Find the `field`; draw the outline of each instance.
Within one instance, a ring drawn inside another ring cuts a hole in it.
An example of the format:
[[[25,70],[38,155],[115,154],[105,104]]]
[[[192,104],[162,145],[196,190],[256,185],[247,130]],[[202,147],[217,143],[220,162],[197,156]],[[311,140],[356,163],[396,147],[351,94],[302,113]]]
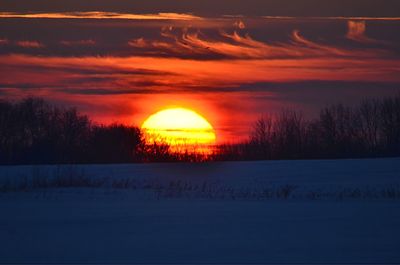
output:
[[[188,263],[400,263],[400,159],[375,159],[371,160],[237,162],[194,164],[77,165],[53,166],[14,166],[0,167],[0,263]]]

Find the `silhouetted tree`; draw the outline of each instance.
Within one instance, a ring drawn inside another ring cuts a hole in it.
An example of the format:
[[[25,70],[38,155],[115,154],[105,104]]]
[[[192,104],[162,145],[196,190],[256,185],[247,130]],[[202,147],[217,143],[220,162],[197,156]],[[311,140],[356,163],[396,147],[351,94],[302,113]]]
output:
[[[330,106],[322,109],[318,118],[313,120],[307,120],[298,112],[286,110],[273,117],[267,115],[262,117],[255,122],[248,142],[232,145],[225,145],[220,148],[220,153],[215,156],[215,160],[231,159],[229,160],[276,159],[342,158],[400,156],[400,95],[385,99],[376,99],[364,100],[360,105],[351,107],[340,104]]]
[[[365,148],[366,148],[368,153],[373,153],[380,152],[379,148],[379,144],[381,140],[381,134],[380,130],[381,126],[381,115],[380,111],[381,107],[381,101],[374,99],[370,100],[364,100],[361,104],[359,108],[358,113],[360,125],[360,129],[359,133],[361,134],[360,138],[363,139]]]
[[[273,126],[274,122],[271,116],[266,115],[261,117],[257,120],[253,126],[253,130],[251,133],[250,138],[249,147],[253,152],[248,152],[250,156],[256,159],[260,159],[261,158],[266,159],[271,157],[272,147],[273,149],[272,143],[274,135],[273,130]]]
[[[28,98],[16,103],[0,102],[0,164],[27,164],[82,163],[86,162],[101,163],[116,163],[136,161],[135,149],[141,142],[141,135],[138,128],[120,125],[102,126],[93,125],[87,116],[79,114],[77,110],[73,108],[64,109],[52,106],[41,99],[33,98]]]
[[[400,95],[394,98],[385,98],[381,104],[381,124],[382,140],[385,147],[391,155],[397,154],[400,150]]]
[[[250,134],[249,140],[238,144],[227,144],[216,146],[213,153],[202,154],[186,147],[186,152],[176,152],[167,144],[147,144],[140,128],[118,124],[106,125],[94,125],[87,116],[80,114],[75,108],[62,108],[53,106],[41,99],[28,98],[15,103],[0,101],[0,164],[45,164],[68,163],[120,163],[143,162],[174,162],[178,161],[195,162],[214,160],[250,160],[275,159],[342,158],[400,156],[400,94],[392,98],[364,100],[357,106],[350,107],[339,104],[330,106],[322,109],[318,118],[307,121],[301,113],[287,109],[275,116],[265,115],[256,121]]]
[[[90,155],[89,153],[90,162],[101,163],[127,163],[140,161],[140,157],[136,153],[136,149],[141,142],[141,133],[139,129],[134,127],[129,127],[122,125],[115,124],[108,126],[95,126],[92,130],[92,135],[90,141]]]
[[[301,113],[295,111],[285,110],[280,113],[277,118],[274,127],[274,142],[276,155],[280,158],[286,158],[291,159],[300,158],[302,154],[304,141],[304,137],[306,129],[306,123]]]

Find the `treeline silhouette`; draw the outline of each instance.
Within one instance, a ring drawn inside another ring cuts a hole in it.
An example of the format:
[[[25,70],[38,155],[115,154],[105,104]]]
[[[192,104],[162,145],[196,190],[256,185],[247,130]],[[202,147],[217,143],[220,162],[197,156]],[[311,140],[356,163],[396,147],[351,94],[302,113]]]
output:
[[[311,120],[305,119],[301,112],[286,110],[275,116],[265,115],[258,119],[252,129],[249,141],[235,145],[223,145],[219,147],[219,151],[214,159],[219,160],[258,160],[281,159],[318,159],[341,158],[366,158],[400,156],[400,93],[392,98],[363,100],[358,106],[347,106],[340,104],[332,105],[321,110],[318,118]]]
[[[87,116],[79,114],[75,108],[63,108],[52,106],[41,99],[29,98],[17,103],[0,102],[0,164],[22,164],[89,163],[122,162],[133,162],[137,161],[135,149],[141,142],[141,134],[137,128],[120,125],[114,125],[106,126],[93,124]]]
[[[105,125],[93,123],[87,116],[79,113],[76,108],[65,108],[54,106],[39,98],[29,98],[16,102],[0,101],[0,164],[6,165],[21,164],[63,164],[86,163],[115,163],[164,162],[185,161],[192,162],[203,161],[211,158],[195,153],[173,153],[170,148],[167,144],[156,144],[150,145],[146,144],[143,134],[139,128],[120,124]]]
[[[214,147],[214,153],[205,155],[194,152],[173,153],[168,145],[160,144],[147,145],[139,128],[120,124],[104,125],[94,123],[85,115],[80,114],[75,108],[56,107],[39,98],[29,98],[16,102],[0,101],[0,164],[55,164],[78,163],[112,163],[167,162],[183,161],[188,162],[242,160],[299,159],[350,158],[400,156],[400,94],[391,98],[366,100],[356,106],[346,106],[339,104],[324,108],[317,119],[308,120],[298,111],[286,110],[275,116],[265,115],[255,122],[250,134],[249,140],[238,144],[227,144]]]

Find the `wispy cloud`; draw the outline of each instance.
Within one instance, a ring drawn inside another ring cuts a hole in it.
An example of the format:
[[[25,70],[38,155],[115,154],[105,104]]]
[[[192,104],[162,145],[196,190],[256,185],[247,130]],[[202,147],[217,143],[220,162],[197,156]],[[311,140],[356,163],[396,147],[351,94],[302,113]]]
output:
[[[315,56],[325,56],[329,55],[338,56],[348,56],[352,57],[363,56],[368,56],[372,54],[370,52],[349,50],[325,44],[321,44],[307,39],[303,36],[302,36],[298,30],[294,30],[292,34],[292,38],[295,46],[300,46],[300,51],[302,47],[309,50],[302,50],[303,53],[306,54],[308,53]]]
[[[301,17],[295,16],[262,16],[263,18],[273,20],[339,20],[366,21],[400,21],[400,17],[380,17],[374,16],[368,17],[344,16],[324,16],[326,17],[314,16]]]
[[[289,42],[282,42],[268,43],[256,40],[248,34],[241,35],[237,30],[230,34],[224,31],[220,31],[219,38],[215,39],[208,38],[207,35],[198,30],[195,31],[184,28],[181,33],[171,27],[162,29],[161,36],[165,38],[164,40],[147,40],[143,37],[131,40],[127,43],[132,47],[147,51],[149,54],[158,55],[168,54],[171,56],[186,57],[190,58],[194,56],[208,58],[219,56],[224,58],[241,59],[248,58],[256,59],[279,58],[297,58],[320,57],[375,57],[386,54],[385,51],[377,49],[348,49],[326,44],[319,43],[305,38],[298,30],[294,30],[291,35]]]
[[[5,45],[9,43],[9,40],[5,38],[0,38],[0,45]]]
[[[239,21],[235,21],[233,25],[237,28],[241,29],[245,29],[246,27],[245,23],[241,20],[237,20]]]
[[[202,18],[200,17],[189,14],[169,13],[145,14],[119,13],[113,12],[108,12],[92,11],[90,12],[74,12],[52,13],[28,13],[6,12],[0,12],[0,18],[15,18],[38,19],[115,19],[138,20],[198,20]]]
[[[140,48],[145,48],[151,46],[151,45],[152,44],[147,41],[142,37],[141,38],[133,39],[128,42],[128,45],[133,47]]]
[[[19,41],[15,42],[15,46],[16,45],[20,47],[27,48],[41,48],[46,47],[43,44],[37,41],[29,41],[25,40],[27,41]]]
[[[361,21],[363,20],[357,21],[351,20],[349,21],[348,22],[348,31],[346,37],[351,40],[362,43],[371,44],[382,44],[386,43],[386,42],[374,39],[367,36],[366,37],[366,32],[367,28],[366,21]]]
[[[233,24],[236,28],[245,29],[246,25],[243,19],[250,18],[258,18],[270,20],[294,20],[298,21],[309,20],[335,20],[368,21],[400,21],[400,17],[380,17],[376,16],[366,17],[362,16],[358,17],[354,16],[323,16],[325,17],[313,16],[302,17],[294,16],[253,16],[249,17],[242,15],[228,15],[216,17],[210,16],[198,16],[191,13],[180,13],[166,12],[141,14],[137,13],[110,12],[102,11],[77,11],[75,12],[0,12],[0,18],[12,18],[35,19],[111,19],[134,20],[165,20],[200,21],[217,20],[223,22],[224,20],[229,21],[233,19],[237,19]]]
[[[203,17],[188,13],[180,13],[166,12],[142,14],[116,12],[94,11],[89,11],[83,12],[0,12],[0,18],[23,18],[30,19],[28,18],[36,19],[40,18],[47,19],[117,19],[140,20],[196,20],[211,19],[215,17]],[[309,16],[305,17],[293,16],[250,16],[256,18],[258,17],[273,20],[342,20],[365,21],[399,21],[400,17],[385,17],[373,16],[369,17],[359,16],[326,16],[322,17],[318,16]],[[240,29],[245,25],[242,19],[247,17],[243,15],[226,15],[218,18],[219,19],[223,18],[230,19],[239,18],[236,24]]]
[[[256,119],[260,112],[283,108],[282,102],[290,102],[291,106],[305,102],[311,106],[316,106],[320,101],[328,102],[369,95],[373,92],[380,96],[395,90],[400,81],[400,64],[398,60],[391,59],[338,57],[334,58],[268,59],[203,60],[136,56],[132,57],[49,57],[18,55],[0,55],[1,68],[0,77],[0,97],[10,99],[22,98],[29,95],[39,96],[53,101],[76,106],[98,122],[110,122],[114,121],[140,124],[145,116],[166,105],[185,104],[189,107],[199,109],[206,104],[212,106],[203,109],[210,111],[211,107],[218,107],[218,112],[227,112],[222,117],[224,123],[216,126],[226,127],[236,132],[237,129],[247,130],[248,123]],[[231,126],[237,126],[238,120],[242,124],[234,130]],[[212,112],[209,117],[215,117],[216,112]]]
[[[66,46],[92,46],[96,44],[96,42],[95,41],[91,39],[86,39],[88,40],[66,40],[60,41],[60,44]]]
[[[3,70],[0,81],[12,87],[18,84],[29,84],[34,87],[40,86],[52,88],[75,89],[78,85],[82,89],[108,89],[112,88],[123,92],[127,88],[132,94],[134,89],[142,92],[144,88],[150,93],[155,91],[167,93],[181,91],[195,92],[210,89],[223,91],[230,87],[244,86],[249,83],[266,82],[288,82],[314,80],[358,81],[367,82],[400,82],[400,63],[396,60],[369,59],[368,63],[363,59],[344,58],[340,59],[324,58],[292,59],[219,60],[215,61],[205,61],[171,58],[131,57],[127,58],[117,57],[87,57],[83,58],[55,57],[40,57],[16,55],[0,56]]]

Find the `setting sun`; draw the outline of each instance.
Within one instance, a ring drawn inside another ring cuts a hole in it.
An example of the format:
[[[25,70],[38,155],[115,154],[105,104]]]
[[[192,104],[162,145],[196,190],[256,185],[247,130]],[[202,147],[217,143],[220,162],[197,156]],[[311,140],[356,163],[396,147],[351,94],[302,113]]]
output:
[[[142,126],[146,136],[146,141],[149,143],[166,143],[172,146],[201,146],[213,144],[216,140],[216,136],[212,125],[203,117],[197,113],[195,111],[183,108],[171,108],[169,109],[162,110],[148,117],[145,121]]]

